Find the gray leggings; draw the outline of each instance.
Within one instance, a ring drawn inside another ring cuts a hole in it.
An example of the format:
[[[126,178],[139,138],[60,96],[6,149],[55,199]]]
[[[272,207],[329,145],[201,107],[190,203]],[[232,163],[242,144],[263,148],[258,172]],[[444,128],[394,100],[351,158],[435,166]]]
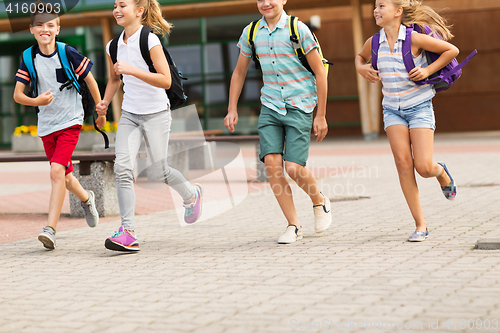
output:
[[[137,154],[144,136],[150,167],[156,180],[167,184],[180,194],[184,201],[192,199],[195,194],[195,189],[184,177],[180,172],[167,165],[167,152],[170,128],[172,118],[169,110],[152,114],[138,115],[123,110],[116,135],[115,150],[116,154],[114,170],[116,175],[117,192],[121,218],[123,228],[127,230],[135,230],[135,196],[133,171]]]

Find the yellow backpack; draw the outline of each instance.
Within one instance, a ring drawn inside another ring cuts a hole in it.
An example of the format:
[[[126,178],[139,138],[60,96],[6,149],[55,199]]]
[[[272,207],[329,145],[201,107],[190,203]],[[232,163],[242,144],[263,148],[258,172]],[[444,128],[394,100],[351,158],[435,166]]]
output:
[[[307,61],[306,56],[298,35],[298,18],[294,16],[289,16],[289,26],[290,40],[297,56],[299,60],[306,69],[314,75],[314,73]],[[247,37],[248,41],[251,46],[252,54],[252,60],[254,61],[256,69],[261,69],[260,61],[256,51],[254,43],[258,28],[259,24],[262,19],[252,21],[250,26],[247,32]],[[325,68],[326,73],[327,77],[328,75],[329,66],[334,64],[325,59],[324,57],[318,40],[314,33],[311,31],[314,39],[318,46],[318,51],[319,53]]]

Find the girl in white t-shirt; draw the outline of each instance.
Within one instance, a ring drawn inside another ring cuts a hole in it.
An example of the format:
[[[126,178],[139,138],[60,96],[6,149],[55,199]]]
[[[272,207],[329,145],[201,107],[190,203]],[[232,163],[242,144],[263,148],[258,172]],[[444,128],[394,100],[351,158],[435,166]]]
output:
[[[114,65],[109,57],[109,42],[107,50],[111,71],[104,98],[96,107],[98,115],[105,115],[110,102],[120,86],[121,75],[124,83],[124,97],[122,107],[122,113],[117,131],[115,147],[116,154],[115,167],[117,190],[122,225],[117,232],[104,243],[107,249],[119,251],[139,251],[139,246],[135,232],[135,197],[133,172],[135,159],[143,138],[145,139],[148,156],[152,164],[150,168],[158,180],[166,183],[179,193],[184,200],[185,212],[184,219],[186,223],[195,223],[201,216],[202,186],[198,184],[190,185],[180,172],[167,165],[167,150],[171,121],[170,104],[165,89],[169,89],[171,85],[170,70],[159,39],[156,35],[169,33],[172,26],[162,16],[159,4],[156,0],[116,0],[113,13],[118,25],[123,26],[124,30],[120,36],[117,51],[117,61]],[[156,73],[150,72],[140,52],[139,38],[143,25],[152,28],[156,34],[149,34],[148,47]]]

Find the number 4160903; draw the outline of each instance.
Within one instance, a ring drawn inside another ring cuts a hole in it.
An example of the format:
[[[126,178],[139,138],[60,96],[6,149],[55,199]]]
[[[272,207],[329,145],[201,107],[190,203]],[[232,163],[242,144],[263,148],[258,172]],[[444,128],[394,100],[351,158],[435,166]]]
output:
[[[457,328],[464,329],[499,329],[499,322],[497,318],[492,320],[488,319],[483,320],[479,319],[473,320],[475,319],[448,319],[443,325],[444,328],[451,329],[459,329]]]
[[[6,8],[6,12],[10,14],[14,13],[15,14],[21,14],[19,13],[27,14],[31,14],[35,13],[42,12],[50,14],[59,14],[61,10],[61,3],[54,3],[53,5],[49,3],[45,4],[41,3],[35,4],[37,3],[14,3],[16,4],[9,3]]]

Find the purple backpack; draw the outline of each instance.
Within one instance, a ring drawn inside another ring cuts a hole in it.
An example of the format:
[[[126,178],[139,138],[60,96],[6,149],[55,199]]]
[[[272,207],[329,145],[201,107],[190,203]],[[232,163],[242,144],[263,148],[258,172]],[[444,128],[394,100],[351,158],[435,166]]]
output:
[[[437,92],[448,89],[454,82],[458,80],[462,73],[461,69],[471,58],[477,54],[477,50],[474,50],[460,65],[455,58],[447,65],[426,79],[419,81],[413,81],[418,85],[432,84]],[[403,42],[402,46],[403,60],[405,66],[408,73],[415,67],[411,50],[411,33],[414,31],[431,35],[433,30],[426,25],[423,33],[422,30],[418,25],[413,25],[406,28],[406,38]],[[375,70],[379,70],[377,65],[380,35],[380,31],[372,37],[372,66]],[[440,54],[427,51],[425,51],[428,64],[430,64],[439,58]],[[437,33],[434,37],[437,38],[442,39]]]

